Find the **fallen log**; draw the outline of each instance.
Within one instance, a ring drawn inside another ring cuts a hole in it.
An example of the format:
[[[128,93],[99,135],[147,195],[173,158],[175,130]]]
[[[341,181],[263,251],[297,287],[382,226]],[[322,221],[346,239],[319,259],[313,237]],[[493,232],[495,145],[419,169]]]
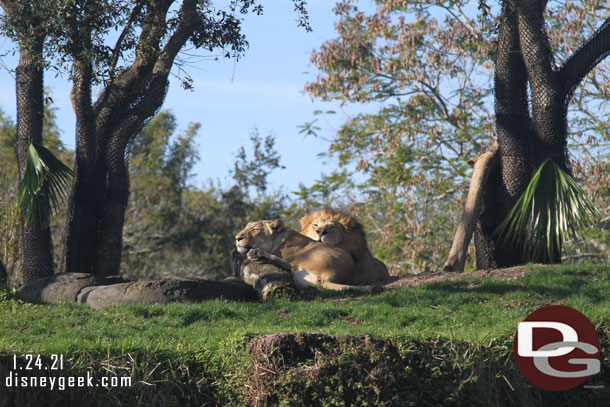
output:
[[[300,296],[298,290],[294,284],[292,276],[290,272],[291,268],[290,264],[278,257],[257,249],[251,249],[248,255],[239,266],[239,277],[246,283],[252,286],[261,300],[266,301],[278,298],[297,298]]]
[[[467,197],[462,215],[457,227],[449,254],[443,268],[444,271],[459,272],[463,272],[465,265],[468,247],[473,235],[476,223],[482,207],[482,202],[483,186],[486,184],[489,174],[499,163],[497,152],[497,144],[490,150],[474,159],[474,167],[471,181]]]

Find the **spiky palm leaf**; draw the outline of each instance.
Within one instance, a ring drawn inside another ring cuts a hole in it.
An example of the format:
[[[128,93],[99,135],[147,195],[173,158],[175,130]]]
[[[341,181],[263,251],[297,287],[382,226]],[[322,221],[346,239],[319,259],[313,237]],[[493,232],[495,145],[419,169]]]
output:
[[[57,210],[61,201],[65,200],[73,174],[72,170],[55,157],[52,152],[42,146],[30,144],[27,153],[24,174],[19,186],[18,195],[18,205],[24,211],[26,223],[34,219],[47,222],[53,210]]]
[[[547,159],[536,172],[525,190],[508,215],[495,232],[502,247],[512,247],[522,251],[524,258],[529,261],[542,261],[554,263],[560,261],[561,251],[567,234],[575,235],[578,231],[592,225],[599,214],[593,203],[576,183],[573,178],[551,159]]]

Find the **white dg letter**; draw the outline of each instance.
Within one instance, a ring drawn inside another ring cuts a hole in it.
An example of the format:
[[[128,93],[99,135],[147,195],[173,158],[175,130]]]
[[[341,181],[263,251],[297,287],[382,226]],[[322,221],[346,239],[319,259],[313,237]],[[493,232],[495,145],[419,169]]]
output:
[[[518,355],[522,357],[555,357],[565,355],[574,350],[574,346],[565,346],[552,350],[533,350],[533,328],[545,328],[554,329],[561,332],[563,338],[561,342],[578,342],[578,333],[570,326],[561,322],[541,321],[526,321],[518,324]]]

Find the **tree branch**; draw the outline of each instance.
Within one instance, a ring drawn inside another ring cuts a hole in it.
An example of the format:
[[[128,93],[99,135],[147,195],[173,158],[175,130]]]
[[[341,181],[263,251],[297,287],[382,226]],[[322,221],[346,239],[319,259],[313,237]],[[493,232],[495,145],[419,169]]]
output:
[[[185,0],[181,12],[180,22],[174,33],[172,34],[162,52],[158,54],[152,73],[148,79],[141,77],[141,81],[147,87],[143,92],[139,92],[139,99],[137,103],[129,108],[129,113],[120,125],[120,131],[115,131],[113,138],[117,136],[121,138],[120,145],[126,145],[129,140],[145,123],[148,118],[152,117],[161,106],[165,98],[165,90],[167,87],[169,74],[175,58],[185,44],[192,32],[194,28],[199,22],[196,10],[196,0]]]
[[[522,53],[532,91],[537,96],[533,102],[552,103],[555,99],[554,91],[558,91],[558,74],[553,69],[552,53],[545,30],[543,13],[544,9],[539,0],[525,0],[514,8],[517,14],[520,46]]]
[[[570,97],[575,89],[587,74],[600,62],[610,54],[610,18],[608,18],[594,34],[564,63],[559,72],[562,81],[564,92]]]
[[[196,9],[197,2],[194,0],[184,0],[181,11],[180,22],[176,30],[171,36],[158,58],[155,64],[154,71],[154,75],[164,74],[167,78],[176,57],[192,33],[194,29],[200,22]]]
[[[173,0],[164,0],[159,4],[147,8],[144,25],[136,49],[135,61],[124,71],[116,77],[114,81],[106,86],[102,94],[95,103],[95,126],[98,135],[107,137],[114,132],[113,128],[121,124],[116,122],[116,117],[122,115],[142,92],[145,87],[150,83],[150,76],[160,53],[160,43],[166,32],[167,23],[166,17]]]
[[[136,18],[140,12],[144,4],[143,2],[139,2],[132,11],[126,24],[118,38],[115,44],[113,51],[113,55],[111,63],[108,72],[110,85],[114,81],[114,77],[116,66],[118,62],[119,57],[121,53],[121,48],[125,37],[131,28]]]
[[[158,58],[159,46],[161,40],[167,31],[167,23],[166,18],[173,0],[164,0],[153,6],[149,6],[144,21],[147,21],[143,26],[136,50],[136,61],[140,61],[141,64],[146,65],[153,63]],[[132,67],[137,64],[134,62]]]

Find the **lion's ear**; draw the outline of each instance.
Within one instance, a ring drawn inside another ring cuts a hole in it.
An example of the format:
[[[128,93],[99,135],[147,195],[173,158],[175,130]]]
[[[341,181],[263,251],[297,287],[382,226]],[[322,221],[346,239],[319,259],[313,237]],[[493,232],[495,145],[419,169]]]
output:
[[[311,223],[313,219],[314,218],[310,215],[306,215],[302,217],[300,221],[301,229],[303,231],[307,230],[306,229]]]
[[[272,221],[271,221],[269,225],[272,233],[276,233],[284,229],[285,227],[283,221],[279,219],[277,219]]]

